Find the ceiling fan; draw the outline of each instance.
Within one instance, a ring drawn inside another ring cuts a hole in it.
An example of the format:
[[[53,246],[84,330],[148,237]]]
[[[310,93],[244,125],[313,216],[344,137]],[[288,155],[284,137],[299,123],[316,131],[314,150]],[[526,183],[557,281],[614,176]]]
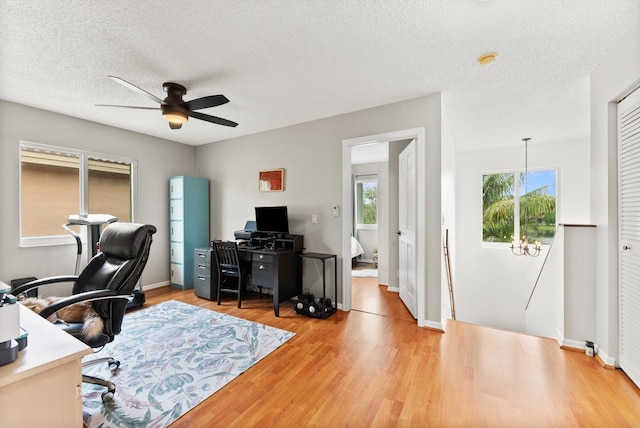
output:
[[[116,107],[138,109],[161,110],[163,116],[169,123],[171,129],[180,129],[183,123],[187,121],[189,116],[198,119],[224,126],[237,127],[238,123],[218,117],[205,114],[195,111],[202,109],[218,106],[230,102],[224,95],[211,95],[184,102],[183,97],[187,91],[185,87],[179,84],[171,82],[167,82],[163,83],[163,87],[168,96],[163,100],[148,92],[118,77],[112,76],[107,76],[111,79],[139,94],[143,95],[160,104],[160,107],[149,107],[135,106],[115,105],[95,104],[98,106]]]

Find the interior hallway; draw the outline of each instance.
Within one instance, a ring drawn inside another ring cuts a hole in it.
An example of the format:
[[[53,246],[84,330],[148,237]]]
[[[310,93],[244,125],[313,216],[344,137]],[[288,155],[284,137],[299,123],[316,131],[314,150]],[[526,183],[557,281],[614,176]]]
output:
[[[379,285],[377,277],[352,277],[352,309],[358,311],[410,321],[415,321],[411,314],[404,304],[400,301],[399,293],[387,291],[387,286],[383,285]],[[370,267],[366,266],[362,268],[357,266],[354,270],[363,269],[370,269]]]

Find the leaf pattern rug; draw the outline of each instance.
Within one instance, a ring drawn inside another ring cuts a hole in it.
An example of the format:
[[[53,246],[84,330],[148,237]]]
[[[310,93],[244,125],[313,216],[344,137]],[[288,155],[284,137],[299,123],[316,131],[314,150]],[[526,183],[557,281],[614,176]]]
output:
[[[111,380],[116,384],[114,401],[102,403],[101,394],[105,388],[83,383],[83,417],[85,425],[92,428],[121,427],[165,427],[207,398],[291,338],[294,333],[176,301],[169,301],[125,315],[121,333],[101,351],[87,358],[111,356],[121,362],[120,371],[113,376],[105,363],[85,368],[84,373]]]

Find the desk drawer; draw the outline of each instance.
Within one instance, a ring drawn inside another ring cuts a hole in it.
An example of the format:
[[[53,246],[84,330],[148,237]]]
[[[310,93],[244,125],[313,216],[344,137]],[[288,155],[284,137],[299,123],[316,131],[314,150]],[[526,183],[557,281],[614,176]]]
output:
[[[259,253],[253,253],[252,256],[252,260],[255,264],[256,262],[263,263],[268,263],[272,264],[274,261],[274,255]]]
[[[273,288],[274,284],[274,268],[273,263],[262,262],[254,260],[252,263],[252,284]]]
[[[194,284],[198,284],[198,286],[193,288],[196,288],[196,292],[198,289],[202,289],[205,287],[210,287],[211,283],[211,276],[209,275],[199,273],[195,273],[194,276]]]
[[[208,300],[216,300],[217,285],[214,281],[213,283],[210,275],[200,274],[196,272],[194,275],[194,294],[200,298],[204,298]]]
[[[216,260],[212,261],[212,250],[204,249],[195,249],[194,252],[194,262],[197,266],[198,264],[202,264],[210,266],[213,261],[214,264]]]
[[[211,273],[211,265],[207,264],[200,260],[195,259],[194,264],[194,275],[198,276],[199,275],[210,275]]]

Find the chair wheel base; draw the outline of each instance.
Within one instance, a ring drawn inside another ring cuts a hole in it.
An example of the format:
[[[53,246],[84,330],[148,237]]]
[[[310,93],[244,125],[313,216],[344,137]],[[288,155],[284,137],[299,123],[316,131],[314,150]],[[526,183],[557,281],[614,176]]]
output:
[[[114,392],[116,391],[104,391],[101,395],[102,401],[104,402],[108,402],[113,401],[114,397]]]

